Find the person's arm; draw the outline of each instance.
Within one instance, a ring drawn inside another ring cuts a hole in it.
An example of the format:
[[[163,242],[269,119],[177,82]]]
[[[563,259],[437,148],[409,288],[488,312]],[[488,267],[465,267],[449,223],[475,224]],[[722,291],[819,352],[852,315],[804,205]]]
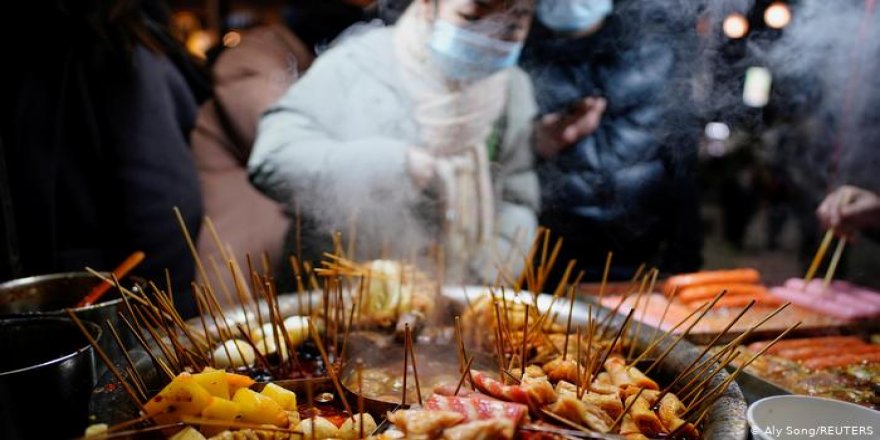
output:
[[[360,228],[368,228],[367,234],[379,229],[390,216],[397,216],[396,221],[414,221],[409,209],[419,196],[406,167],[408,144],[400,140],[379,136],[349,139],[340,134],[337,126],[346,122],[348,118],[373,118],[374,115],[353,114],[350,96],[359,87],[380,87],[374,83],[362,80],[364,73],[348,60],[345,50],[331,50],[314,64],[306,75],[293,85],[280,101],[266,112],[259,123],[256,142],[248,164],[252,183],[270,197],[292,208],[297,205],[322,225],[330,229],[344,230],[347,220],[356,212]]]

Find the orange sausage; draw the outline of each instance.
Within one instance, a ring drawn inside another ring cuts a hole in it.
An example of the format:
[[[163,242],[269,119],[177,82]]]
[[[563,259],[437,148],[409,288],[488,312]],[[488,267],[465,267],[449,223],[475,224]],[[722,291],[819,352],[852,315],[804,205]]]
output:
[[[777,356],[792,360],[803,361],[815,358],[819,358],[834,355],[849,355],[870,353],[874,351],[880,351],[880,346],[871,344],[864,344],[860,345],[853,345],[822,347],[809,347],[785,350],[778,353]]]
[[[668,278],[664,284],[663,290],[666,295],[668,295],[677,288],[680,289],[690,286],[709,284],[757,283],[760,283],[760,275],[757,270],[749,268],[741,268],[743,269],[721,270],[707,271],[678,275]]]
[[[784,340],[778,342],[765,353],[770,354],[775,354],[784,350],[788,349],[808,347],[840,346],[845,345],[864,344],[863,340],[855,336],[829,336],[825,337],[804,338]],[[754,343],[749,345],[749,350],[757,352],[763,348],[770,341],[763,341]]]
[[[722,300],[739,295],[768,295],[769,291],[764,285],[757,284],[733,283],[735,284],[710,284],[690,286],[681,288],[677,294],[677,298],[681,301],[687,303],[698,301],[703,302],[711,299],[724,289],[728,292]]]
[[[803,365],[811,369],[820,369],[846,366],[865,362],[870,363],[880,362],[880,349],[879,351],[864,354],[842,355],[836,355],[812,359],[803,362]]]
[[[751,300],[755,300],[757,306],[778,306],[783,304],[783,300],[771,294],[758,294],[754,295],[740,295],[722,298],[716,303],[715,308],[736,308],[745,307]]]

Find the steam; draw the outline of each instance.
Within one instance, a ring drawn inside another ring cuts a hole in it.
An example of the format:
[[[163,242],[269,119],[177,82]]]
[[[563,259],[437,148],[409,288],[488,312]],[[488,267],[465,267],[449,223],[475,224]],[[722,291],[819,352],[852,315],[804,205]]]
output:
[[[878,157],[876,143],[880,138],[880,131],[877,126],[880,80],[877,75],[880,71],[880,18],[872,7],[876,0],[853,0],[829,2],[818,0],[805,0],[796,7],[794,18],[779,40],[770,44],[758,40],[750,49],[756,59],[765,61],[776,77],[775,83],[782,89],[777,92],[787,105],[782,111],[793,113],[802,118],[803,128],[812,140],[807,153],[812,160],[821,180],[830,185],[849,183],[877,188],[876,178],[870,175],[876,171]]]

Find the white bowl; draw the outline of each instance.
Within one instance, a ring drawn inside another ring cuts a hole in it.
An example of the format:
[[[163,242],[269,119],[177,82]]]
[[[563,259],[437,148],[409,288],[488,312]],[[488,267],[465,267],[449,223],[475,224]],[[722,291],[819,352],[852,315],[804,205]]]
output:
[[[859,405],[825,398],[793,395],[767,397],[756,402],[748,408],[747,417],[754,439],[766,440],[803,439],[817,440],[834,439],[880,439],[880,412]]]

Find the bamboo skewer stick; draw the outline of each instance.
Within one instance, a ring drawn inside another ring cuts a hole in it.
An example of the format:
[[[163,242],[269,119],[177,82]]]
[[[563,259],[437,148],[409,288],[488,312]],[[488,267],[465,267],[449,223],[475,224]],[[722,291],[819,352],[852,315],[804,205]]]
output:
[[[472,365],[475,358],[471,357],[467,362],[461,374],[461,376],[454,393],[453,396],[457,396],[466,378],[470,377],[470,370]],[[473,382],[472,385],[473,387]]]
[[[740,355],[740,351],[734,350],[725,355],[722,351],[720,358],[715,358],[720,360],[716,369],[712,372],[713,362],[706,363],[704,370],[700,371],[700,374],[695,374],[689,383],[681,387],[682,390],[691,390],[679,399],[684,403],[696,398],[709,382],[729,365],[733,361]],[[703,378],[703,373],[708,373]]]
[[[592,372],[594,358],[592,354],[593,337],[594,333],[594,326],[592,308],[592,304],[588,304],[588,324],[587,358],[586,371],[587,375],[585,384],[580,387],[581,393],[577,396],[580,400],[584,393],[591,391],[591,387],[590,376]]]
[[[581,369],[580,365],[581,359],[581,328],[582,327],[578,326],[576,332],[576,353],[575,360],[576,378],[575,382],[576,390],[576,395],[579,399],[581,395]],[[524,367],[523,369],[523,377],[524,375]]]
[[[663,324],[665,323],[665,319],[667,315],[673,299],[677,293],[678,289],[678,286],[675,286],[670,293],[668,297],[666,297],[666,304],[660,320],[658,325],[655,329],[652,335],[651,340],[652,345],[654,341],[658,337],[658,333],[662,331]]]
[[[645,265],[641,264],[637,269],[626,291],[621,296],[620,301],[616,304],[612,310],[603,320],[598,326],[601,328],[600,339],[605,339],[606,334],[610,328],[610,323],[613,317],[617,315],[621,307],[638,284],[638,281],[641,277],[642,272],[644,271]]]
[[[409,358],[407,349],[408,345],[405,338],[404,351],[404,355],[402,385],[401,406],[404,407],[406,406],[407,391],[407,381],[409,365],[408,364]]]
[[[363,387],[363,360],[359,358],[356,363],[357,384],[358,396],[357,402],[358,408],[358,412],[360,416],[359,425],[359,439],[364,439],[364,429],[363,420],[365,408],[364,402]]]
[[[418,374],[417,362],[416,359],[411,330],[408,323],[405,326],[405,337],[408,342],[409,349],[409,353],[412,363],[417,394],[419,405],[423,405],[422,396]]]
[[[635,332],[631,338],[630,349],[625,359],[632,359],[637,341],[640,335],[642,323],[644,321],[648,306],[651,298],[650,295],[653,289],[659,271],[654,267],[644,279],[636,302],[635,308],[638,309],[640,300],[641,300],[648,276],[651,276],[651,282],[647,292],[649,295],[644,304],[640,318],[637,321]]]
[[[318,331],[313,322],[309,319],[309,325],[312,338],[318,349],[325,364],[325,368],[333,383],[348,414],[353,414],[350,406],[345,395],[337,374],[333,366],[329,361],[326,350],[318,334]]]
[[[690,332],[715,305],[726,294],[727,290],[721,290],[708,304],[708,305],[686,329],[673,342],[643,373],[647,375],[651,371],[665,359],[684,337],[686,337]]]
[[[594,433],[590,429],[578,423],[544,409],[541,409],[541,413],[545,416],[549,417],[553,419],[558,422],[577,430],[586,433]]]
[[[607,255],[602,278],[599,292],[597,302],[601,306],[601,301],[605,293],[608,278],[610,271],[613,254],[610,250]]]
[[[139,410],[146,412],[142,404],[135,393],[122,374],[117,368],[113,362],[100,346],[88,330],[72,310],[68,308],[65,312],[79,329],[92,347],[95,352],[101,359],[117,380],[133,403],[137,406]]]
[[[799,321],[788,328],[775,338],[747,361],[739,365],[739,367],[724,380],[691,406],[689,410],[682,416],[683,419],[689,415],[693,414],[694,409],[700,407],[703,403],[715,401],[708,399],[719,391],[723,392],[738,376],[742,371],[789,333],[800,326],[801,322]]]
[[[846,243],[846,239],[841,236],[838,241],[823,280],[823,286],[826,290],[830,285],[842,256]],[[806,283],[803,285],[806,286]]]
[[[630,309],[628,314],[612,341],[605,353],[600,363],[596,367],[595,371],[591,371],[589,377],[589,382],[592,383],[596,375],[605,363],[613,350],[619,339],[624,330],[632,318],[635,309]]]
[[[233,298],[232,293],[224,280],[221,270],[220,272],[219,264],[213,254],[208,256],[208,261],[214,275],[219,282],[221,292],[224,294],[224,297],[227,302],[228,306],[232,306],[236,302]],[[232,273],[233,277],[235,274],[233,271]]]
[[[242,325],[240,323],[236,325],[240,335],[249,346],[251,346],[254,351],[257,361],[268,371],[274,375],[273,369],[271,365],[266,358],[258,348],[251,337]]]
[[[626,405],[621,413],[615,420],[608,431],[613,431],[622,421],[625,416],[630,410],[631,408],[640,397],[646,388],[640,388],[638,392],[630,402]]]
[[[105,320],[106,328],[109,329],[116,343],[123,355],[127,363],[131,370],[131,376],[135,385],[139,392],[142,400],[146,401],[148,398],[144,391],[146,387],[141,376],[138,374],[138,370],[129,353],[128,350],[117,331],[109,319]]]
[[[528,332],[529,318],[530,306],[526,303],[524,314],[524,322],[522,338],[522,348],[520,358],[521,373],[521,377],[525,377],[525,373],[527,357]]]
[[[183,415],[180,420],[184,423],[194,425],[232,428],[239,429],[247,429],[255,431],[261,431],[276,432],[296,435],[301,437],[305,434],[300,431],[296,431],[289,428],[284,428],[263,424],[255,424],[229,420],[220,420],[199,418]]]
[[[807,284],[813,279],[834,237],[833,230],[829,229],[825,234],[816,253],[813,258],[809,267],[804,277],[804,281],[802,289],[806,289]]]
[[[154,367],[166,375],[170,379],[174,379],[174,374],[169,370],[162,368],[162,365],[157,357],[150,348],[144,337],[128,319],[119,311],[117,314],[129,330],[135,337],[137,341],[148,355],[154,365]]]
[[[691,373],[696,365],[717,342],[720,338],[728,332],[730,328],[744,316],[754,305],[757,302],[753,299],[729,322],[723,330],[714,337],[710,343],[706,345],[699,355],[680,373],[673,379],[673,381],[664,388],[659,395],[655,404],[655,409],[659,407],[660,402],[664,396],[687,375]]]
[[[569,304],[567,320],[563,351],[562,360],[565,361],[567,357],[568,349],[569,338],[571,331],[571,324],[572,316],[574,301],[574,294],[575,288],[573,286],[569,288]]]

